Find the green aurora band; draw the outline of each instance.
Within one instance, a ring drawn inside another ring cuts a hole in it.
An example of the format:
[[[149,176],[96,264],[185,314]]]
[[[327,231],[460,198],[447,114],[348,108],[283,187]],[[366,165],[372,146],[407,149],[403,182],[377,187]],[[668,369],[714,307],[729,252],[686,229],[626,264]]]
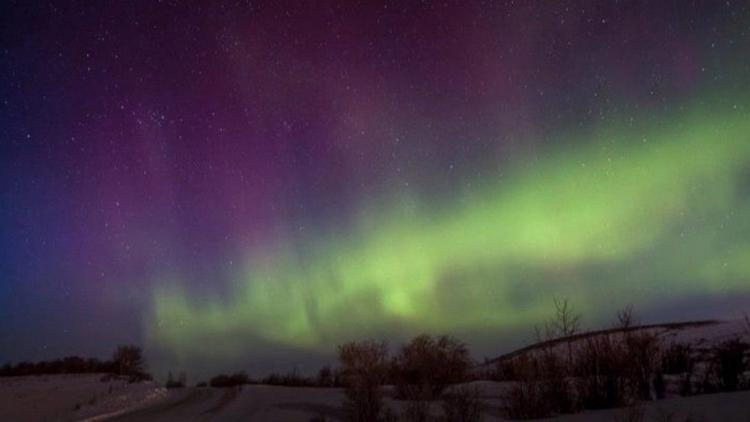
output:
[[[196,354],[195,345],[211,342],[211,355],[236,356],[253,349],[249,338],[306,350],[330,351],[333,344],[348,339],[378,336],[383,333],[498,331],[531,326],[548,315],[552,296],[566,296],[589,318],[604,318],[615,306],[633,303],[641,309],[696,294],[718,294],[750,292],[750,120],[747,106],[729,104],[725,107],[696,107],[670,117],[651,118],[646,124],[624,119],[611,120],[590,132],[570,135],[538,154],[503,164],[503,171],[483,178],[483,187],[458,189],[445,204],[420,201],[418,195],[400,192],[382,206],[368,205],[348,231],[311,240],[289,239],[273,251],[249,257],[229,296],[194,299],[174,277],[154,292],[152,313],[145,322],[148,342],[185,359]]]

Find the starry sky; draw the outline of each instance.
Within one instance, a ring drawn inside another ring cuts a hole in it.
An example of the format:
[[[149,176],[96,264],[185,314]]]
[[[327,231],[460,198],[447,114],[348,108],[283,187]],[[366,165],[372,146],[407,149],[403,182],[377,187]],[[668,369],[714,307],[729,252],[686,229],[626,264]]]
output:
[[[206,370],[241,365],[259,370],[329,358],[338,342],[371,337],[395,341],[423,331],[458,335],[479,355],[492,356],[531,339],[531,327],[550,314],[553,297],[569,297],[590,328],[609,323],[617,307],[632,303],[646,322],[736,316],[750,301],[750,4],[742,1],[459,1],[179,2],[175,1],[45,2],[8,0],[0,6],[0,360],[42,359],[71,354],[106,356],[119,343],[143,344],[155,368],[182,366]]]

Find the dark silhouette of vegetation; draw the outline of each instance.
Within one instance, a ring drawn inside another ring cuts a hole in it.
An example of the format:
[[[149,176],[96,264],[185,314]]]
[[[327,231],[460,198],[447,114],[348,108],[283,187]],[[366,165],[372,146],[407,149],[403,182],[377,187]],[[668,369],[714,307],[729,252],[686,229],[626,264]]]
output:
[[[264,384],[280,386],[301,387],[308,387],[317,386],[316,379],[311,378],[300,375],[296,369],[295,369],[285,374],[273,373],[262,379],[260,383]]]
[[[345,410],[348,420],[359,422],[370,422],[382,420],[384,416],[383,397],[380,387],[386,379],[388,368],[388,351],[385,343],[372,341],[346,343],[340,346],[338,352],[346,398],[345,405]]]
[[[209,383],[212,387],[228,387],[245,384],[261,384],[277,386],[298,387],[342,387],[343,383],[340,371],[335,371],[329,366],[324,366],[319,372],[317,376],[311,377],[303,376],[295,369],[285,374],[276,373],[272,373],[259,380],[254,380],[247,376],[245,372],[238,372],[232,375],[220,374],[212,378]]]
[[[571,377],[571,367],[565,360],[551,350],[546,350],[538,356],[536,365],[539,373],[538,377],[542,382],[542,391],[546,400],[549,402],[548,406],[556,413],[560,414],[571,413],[579,409],[577,404]],[[572,355],[569,354],[568,361],[572,360]]]
[[[412,422],[426,422],[430,420],[430,401],[422,398],[416,398],[407,402],[402,412],[402,419]]]
[[[319,371],[316,378],[315,382],[316,386],[321,387],[340,387],[341,383],[340,376],[332,370],[331,366],[323,366]]]
[[[579,380],[579,394],[584,408],[597,409],[630,405],[640,400],[651,400],[651,386],[658,369],[659,344],[655,336],[646,332],[627,331],[623,334],[598,336],[587,340],[578,356],[576,374]]]
[[[32,375],[55,374],[72,374],[95,373],[110,373],[114,372],[114,366],[112,361],[100,361],[94,358],[86,359],[75,356],[71,356],[62,359],[58,359],[50,361],[42,361],[34,363],[30,362],[20,362],[14,365],[7,363],[0,368],[0,376],[21,376]]]
[[[506,397],[505,403],[506,411],[511,418],[522,419],[539,418],[561,413],[569,413],[575,411],[577,404],[575,400],[573,386],[569,377],[570,369],[565,363],[564,359],[552,349],[546,349],[529,356],[522,356],[515,359],[512,365],[512,369],[517,381],[510,389]]]
[[[129,376],[132,381],[150,379],[150,376],[146,372],[145,360],[141,348],[133,345],[119,345],[113,354],[112,360],[115,366],[116,374],[123,376]]]
[[[734,338],[726,341],[716,347],[715,352],[716,365],[714,366],[719,385],[718,386],[721,391],[737,391],[740,387],[741,377],[748,367],[745,357],[745,353],[750,347],[747,343],[743,342],[738,338]]]
[[[447,385],[466,381],[472,362],[465,344],[451,337],[443,336],[434,338],[428,335],[420,335],[402,347],[392,361],[392,378],[396,385],[397,397],[412,400],[429,400],[439,397]]]
[[[634,400],[652,400],[651,393],[651,387],[654,377],[658,373],[659,358],[661,351],[661,346],[657,337],[653,334],[646,331],[638,331],[640,332],[628,331],[624,335],[626,378],[630,385],[631,394],[634,394]]]
[[[481,416],[482,408],[479,389],[475,387],[461,386],[452,389],[449,393],[444,394],[442,407],[444,415],[443,419],[447,422],[477,422],[481,420]]]
[[[617,312],[617,322],[615,326],[617,328],[625,330],[637,325],[637,321],[634,313],[634,309],[632,305],[629,305],[624,308],[618,311]]]
[[[663,399],[671,391],[686,395],[750,388],[750,382],[744,373],[750,368],[747,355],[750,345],[737,339],[726,342],[708,350],[700,350],[688,343],[675,343],[663,348],[657,336],[657,332],[716,324],[718,321],[700,321],[681,323],[636,326],[632,306],[617,313],[617,325],[613,329],[574,334],[571,338],[553,338],[487,362],[485,373],[493,380],[515,381],[505,396],[507,415],[517,419],[545,417],[586,408],[595,409],[628,406],[644,401]],[[559,364],[566,351],[572,364]],[[559,301],[555,308],[565,309]],[[541,330],[535,329],[538,337]]]
[[[172,389],[178,388],[182,388],[186,387],[187,383],[187,378],[185,372],[181,372],[177,379],[175,379],[171,371],[168,374],[167,380],[165,384],[165,388]]]
[[[665,396],[666,386],[662,371],[661,348],[656,336],[645,329],[635,330],[632,324],[635,319],[631,306],[618,313],[618,329],[599,332],[595,335],[578,335],[575,348],[570,340],[544,342],[542,346],[527,349],[527,352],[499,362],[496,366],[495,377],[513,378],[517,382],[510,388],[505,398],[507,415],[515,419],[543,418],[558,414],[575,412],[581,409],[599,409],[633,405],[641,401],[659,398]],[[570,306],[563,301],[555,301],[556,318],[575,322],[548,323],[547,327],[577,327],[579,319],[571,316]],[[547,333],[559,333],[563,332],[547,329]]]
[[[693,349],[691,345],[686,343],[672,343],[662,351],[661,362],[661,370],[664,374],[677,375],[692,372],[692,368],[694,363],[693,355]]]
[[[20,362],[16,364],[7,363],[0,368],[0,377],[38,375],[102,373],[128,376],[131,381],[151,380],[151,376],[145,371],[145,363],[141,349],[135,346],[119,346],[113,355],[113,359],[108,361],[101,361],[95,358],[84,358],[76,356],[70,356],[49,361],[29,362]]]
[[[222,374],[216,376],[210,379],[209,384],[212,387],[222,388],[231,387],[242,386],[242,385],[254,383],[244,371],[240,371],[230,375]]]
[[[520,419],[540,418],[562,413],[570,413],[576,410],[578,406],[571,378],[571,372],[574,366],[575,357],[571,339],[580,329],[580,315],[576,313],[567,299],[553,299],[555,310],[553,317],[545,323],[543,332],[535,326],[536,337],[543,346],[532,353],[522,355],[516,358],[498,362],[494,376],[498,378],[511,379],[517,381],[510,389],[505,399],[505,408],[508,415],[513,418]],[[562,341],[565,346],[565,354],[562,354],[553,347]]]
[[[518,380],[507,392],[504,397],[504,409],[507,416],[512,419],[535,419],[548,417],[554,414],[554,410],[547,399],[543,382],[530,359],[519,357],[515,371]]]
[[[578,378],[577,386],[580,400],[582,407],[592,409],[610,408],[630,404],[625,400],[627,387],[625,381],[626,370],[625,353],[614,337],[610,335],[589,338],[585,341],[576,358],[576,374]]]
[[[672,343],[661,350],[660,362],[655,383],[655,387],[657,398],[664,398],[660,392],[660,388],[666,390],[666,383],[664,380],[664,375],[675,375],[679,376],[679,395],[686,396],[693,394],[693,382],[695,366],[694,347],[688,343]],[[665,383],[664,385],[660,385],[661,381]]]
[[[390,359],[385,343],[371,341],[347,343],[339,347],[340,370],[333,372],[334,385],[341,381],[345,389],[346,400],[345,409],[348,419],[354,421],[399,420],[390,409],[384,407],[381,386],[389,380],[395,384],[397,397],[409,400],[406,404],[401,419],[415,422],[433,420],[430,414],[430,402],[440,397],[448,385],[467,381],[473,364],[465,344],[449,336],[432,337],[428,335],[420,335],[401,347],[397,354]],[[458,387],[443,396],[443,409],[448,421],[471,421],[478,420],[481,409],[478,390]],[[330,384],[331,375],[325,367],[317,378]]]
[[[580,331],[580,325],[581,315],[575,311],[567,298],[554,298],[553,301],[555,312],[553,316],[548,321],[544,323],[544,334],[542,334],[539,328],[535,327],[537,340],[541,342],[544,340],[555,340],[560,339],[566,343],[567,349],[567,363],[569,367],[573,362],[572,337]]]
[[[666,396],[666,382],[664,374],[661,370],[657,370],[654,376],[653,382],[654,390],[655,395],[657,400],[663,400]]]
[[[580,314],[576,313],[567,298],[555,298],[553,301],[555,309],[555,317],[550,320],[546,326],[548,338],[570,337],[578,332],[580,328]]]

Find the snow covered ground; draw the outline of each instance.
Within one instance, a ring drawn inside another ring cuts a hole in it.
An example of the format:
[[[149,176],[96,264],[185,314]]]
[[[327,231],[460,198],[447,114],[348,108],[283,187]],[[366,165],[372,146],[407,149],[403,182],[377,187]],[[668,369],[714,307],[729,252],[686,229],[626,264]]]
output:
[[[135,406],[148,405],[165,397],[166,390],[151,382],[129,384],[127,380],[109,377],[103,374],[71,374],[69,375],[47,375],[0,378],[0,421],[61,421],[84,420],[94,416],[123,410]]]
[[[0,380],[0,421],[72,421],[76,420],[97,421],[163,421],[167,420],[192,421],[307,421],[321,414],[331,421],[343,420],[342,403],[344,396],[340,389],[287,387],[256,385],[223,389],[194,387],[167,391],[151,383],[129,384],[124,381],[101,382],[98,375],[55,375],[57,376],[19,377]],[[644,421],[684,421],[688,420],[710,422],[750,422],[750,391],[669,399],[645,404],[641,409],[645,415]],[[500,408],[502,403],[499,396],[506,385],[501,383],[482,381],[473,383],[481,389],[484,406],[483,421],[504,421]],[[562,416],[554,420],[585,422],[627,420],[619,419],[631,409],[613,409]],[[405,402],[387,399],[387,405],[397,412],[403,409]],[[440,403],[433,403],[432,414],[440,415]]]
[[[552,419],[561,421],[572,422],[620,421],[627,422],[637,420],[627,418],[633,413],[642,413],[644,422],[745,422],[750,421],[750,390],[740,392],[711,394],[687,397],[677,397],[645,404],[639,409],[614,409],[584,412],[577,414],[558,417]]]

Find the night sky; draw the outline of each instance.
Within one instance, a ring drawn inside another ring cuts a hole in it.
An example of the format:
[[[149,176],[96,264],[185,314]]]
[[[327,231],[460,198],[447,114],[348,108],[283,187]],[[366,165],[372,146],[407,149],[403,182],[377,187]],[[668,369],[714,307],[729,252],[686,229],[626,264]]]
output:
[[[734,316],[750,302],[750,3],[742,1],[583,1],[197,2],[117,1],[65,2],[3,1],[0,10],[0,361],[57,357],[70,354],[105,356],[119,343],[143,344],[155,369],[182,366],[206,369],[253,365],[261,369],[331,356],[337,342],[370,337],[395,341],[420,332],[457,334],[479,355],[495,355],[531,339],[531,327],[550,314],[553,296],[569,297],[589,328],[609,323],[617,307],[631,303],[647,322]]]

